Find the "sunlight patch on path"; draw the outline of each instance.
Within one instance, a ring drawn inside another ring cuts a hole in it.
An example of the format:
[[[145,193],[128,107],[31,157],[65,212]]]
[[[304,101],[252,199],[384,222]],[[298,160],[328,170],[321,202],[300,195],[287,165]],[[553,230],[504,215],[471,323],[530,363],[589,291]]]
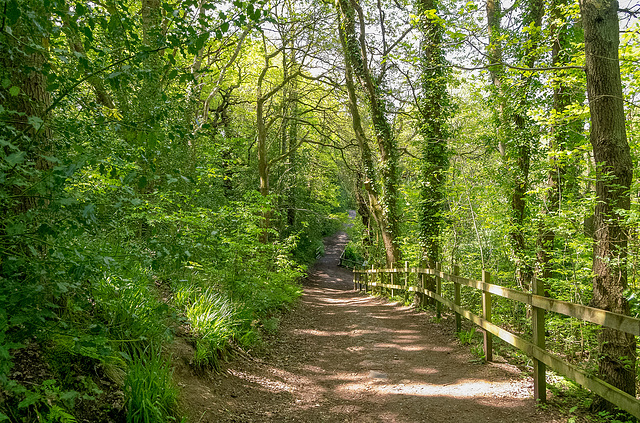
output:
[[[335,391],[342,392],[358,392],[365,390],[372,394],[385,395],[406,395],[426,397],[476,398],[488,397],[497,398],[527,398],[531,395],[524,395],[518,385],[511,382],[496,382],[481,380],[465,380],[452,384],[443,384],[413,383],[409,381],[397,384],[388,384],[385,379],[370,379],[365,383],[347,383],[337,387]],[[361,380],[366,377],[360,376]]]

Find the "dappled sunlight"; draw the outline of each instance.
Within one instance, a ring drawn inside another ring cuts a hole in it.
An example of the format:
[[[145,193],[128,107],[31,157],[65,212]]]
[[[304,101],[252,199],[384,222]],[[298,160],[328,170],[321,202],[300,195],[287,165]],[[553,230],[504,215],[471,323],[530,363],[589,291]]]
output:
[[[438,373],[438,370],[433,368],[427,367],[415,367],[411,369],[411,373],[422,375],[433,375]]]
[[[413,383],[410,381],[404,381],[404,383],[392,384],[388,384],[386,380],[379,380],[366,383],[346,383],[336,387],[336,391],[360,391],[365,389],[372,393],[383,395],[408,395],[426,397],[439,397],[446,396],[454,398],[470,398],[493,397],[497,395],[508,396],[511,398],[528,398],[528,396],[523,396],[514,388],[512,382],[494,382],[483,380],[465,380],[458,383],[444,385],[438,384]]]
[[[396,343],[376,343],[372,345],[375,348],[390,348],[399,350],[404,351],[424,351],[428,349],[426,346],[422,345],[414,345],[406,346],[400,345]]]
[[[257,377],[251,374],[243,372],[235,372],[231,371],[232,374],[240,379],[244,380],[248,382],[256,384],[270,391],[275,392],[279,392],[283,391],[291,393],[297,389],[292,386],[279,380],[267,379],[263,377]]]
[[[341,304],[350,305],[350,307],[353,303],[352,300],[348,298],[344,299],[336,298],[324,298],[320,300],[322,301],[331,304]]]
[[[257,370],[234,373],[243,383],[243,390],[232,393],[239,396],[238,409],[252,417],[241,421],[268,422],[386,422],[403,423],[426,422],[467,422],[536,423],[553,421],[539,418],[541,414],[535,407],[528,381],[514,375],[514,366],[490,363],[482,365],[472,363],[468,346],[463,346],[440,330],[421,313],[404,306],[387,302],[379,297],[368,297],[353,291],[347,270],[331,265],[322,265],[311,271],[300,306],[288,317],[283,318],[282,334],[272,361],[260,364]],[[340,248],[330,254],[340,255]]]
[[[339,336],[353,336],[349,331],[325,331],[313,329],[299,329],[294,331],[294,333],[328,337]]]

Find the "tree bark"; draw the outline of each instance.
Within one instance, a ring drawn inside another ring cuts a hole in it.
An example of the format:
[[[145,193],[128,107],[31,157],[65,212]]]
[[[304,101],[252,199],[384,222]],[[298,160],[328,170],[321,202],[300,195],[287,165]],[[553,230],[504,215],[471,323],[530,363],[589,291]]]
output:
[[[527,254],[527,244],[524,233],[527,208],[526,194],[529,189],[529,174],[532,138],[532,124],[526,113],[529,102],[531,76],[522,76],[521,81],[517,84],[515,98],[507,99],[504,86],[505,72],[502,63],[501,31],[500,22],[502,14],[499,0],[487,0],[486,9],[490,41],[487,53],[490,63],[489,67],[494,93],[497,98],[497,108],[496,115],[500,131],[498,147],[510,175],[513,186],[510,196],[510,239],[518,284],[525,290],[529,290],[534,271]],[[540,37],[535,29],[529,32],[529,38],[516,54],[525,67],[533,67],[537,58],[537,48]],[[524,25],[540,28],[544,11],[543,2],[539,0],[530,0],[525,4],[526,12],[523,18]]]
[[[47,89],[47,79],[44,73],[44,67],[48,60],[47,50],[49,13],[39,1],[26,1],[23,5],[22,16],[32,15],[40,17],[39,28],[32,28],[33,22],[21,17],[11,28],[11,33],[3,31],[0,35],[0,78],[11,81],[11,87],[0,88],[0,96],[3,100],[3,107],[0,120],[8,124],[6,129],[13,127],[15,132],[0,130],[0,135],[4,135],[25,154],[24,163],[34,163],[37,171],[45,171],[52,168],[52,163],[46,158],[53,155],[51,139],[52,135],[47,113],[52,101],[51,96]],[[18,213],[25,212],[38,206],[34,193],[15,186],[15,196],[20,199],[13,210]],[[10,93],[12,87],[20,88],[17,93]],[[35,183],[39,176],[31,175],[30,179]],[[8,155],[10,150],[5,146],[5,151]],[[40,48],[26,47],[32,45]]]
[[[386,105],[381,91],[369,69],[365,41],[363,12],[357,0],[336,0],[336,6],[339,16],[339,30],[345,56],[348,89],[350,98],[349,103],[354,128],[363,156],[366,176],[365,187],[369,193],[371,210],[380,229],[385,249],[387,266],[391,266],[400,261],[400,250],[397,243],[399,231],[398,194],[398,154],[396,142],[391,132],[391,127],[387,119]],[[368,102],[380,157],[381,194],[376,188],[377,181],[368,177],[373,175],[373,162],[370,151],[367,155],[368,144],[361,123],[354,83],[356,79]],[[358,36],[355,29],[357,11],[360,26]]]
[[[619,39],[618,2],[613,0],[579,0],[585,39],[585,67],[587,82],[587,91],[591,116],[590,140],[592,145],[596,167],[596,194],[593,273],[594,271],[592,305],[609,311],[629,315],[629,305],[623,292],[627,286],[627,236],[624,225],[624,212],[630,208],[630,197],[629,190],[632,178],[632,161],[626,135],[624,108],[618,54]],[[636,352],[636,341],[634,336],[615,330],[602,328],[599,335],[599,374],[602,379],[635,397],[636,374],[635,370]],[[609,409],[613,406],[601,399],[595,407]]]
[[[419,131],[423,139],[421,163],[422,167],[422,181],[420,193],[420,233],[419,237],[423,252],[422,261],[433,263],[440,261],[440,233],[443,222],[445,191],[444,193],[445,173],[449,163],[447,145],[449,135],[448,120],[452,114],[452,106],[447,90],[447,64],[442,47],[443,27],[436,21],[427,16],[427,11],[438,10],[438,3],[434,0],[417,0],[416,4],[420,20],[421,41],[420,45],[421,55],[420,69],[421,89],[419,104]]]

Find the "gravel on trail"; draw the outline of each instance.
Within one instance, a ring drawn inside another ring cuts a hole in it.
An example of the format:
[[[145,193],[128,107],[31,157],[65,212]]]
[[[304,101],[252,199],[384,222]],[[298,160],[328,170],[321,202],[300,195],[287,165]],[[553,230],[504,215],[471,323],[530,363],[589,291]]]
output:
[[[258,359],[238,358],[229,363],[221,374],[195,375],[186,363],[176,365],[175,375],[182,390],[182,405],[194,423],[241,422],[499,422],[547,423],[567,421],[553,412],[536,407],[532,394],[532,381],[517,368],[504,362],[477,364],[468,346],[462,345],[425,313],[378,298],[369,297],[353,290],[351,271],[337,266],[339,257],[347,241],[346,233],[341,232],[325,239],[326,254],[310,269],[308,279],[304,281],[304,294],[296,308],[283,316],[278,333],[270,343],[264,356]],[[190,347],[185,343],[177,346],[173,357],[188,356]]]

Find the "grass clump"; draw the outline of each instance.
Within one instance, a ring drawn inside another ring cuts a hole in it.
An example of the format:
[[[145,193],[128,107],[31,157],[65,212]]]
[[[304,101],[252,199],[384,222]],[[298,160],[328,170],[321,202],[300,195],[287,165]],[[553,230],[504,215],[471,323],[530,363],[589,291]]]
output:
[[[95,297],[99,312],[100,321],[108,328],[108,337],[121,344],[126,349],[130,346],[144,348],[152,344],[159,344],[171,338],[171,333],[168,328],[169,314],[169,306],[157,298],[157,291],[152,285],[151,276],[147,274],[148,270],[139,269],[126,277],[119,277],[115,275],[104,276],[97,286]]]
[[[220,358],[223,357],[231,342],[237,341],[243,337],[243,328],[246,327],[247,319],[242,317],[240,308],[227,296],[210,287],[202,291],[194,289],[192,285],[185,285],[179,289],[174,297],[174,303],[183,310],[191,334],[195,340],[195,348],[194,365],[199,368],[210,368],[219,369]]]
[[[127,423],[159,423],[171,421],[177,421],[178,389],[172,378],[173,373],[168,362],[164,361],[158,351],[152,350],[150,352],[142,351],[131,360],[125,380],[125,393],[127,413],[126,419]]]

